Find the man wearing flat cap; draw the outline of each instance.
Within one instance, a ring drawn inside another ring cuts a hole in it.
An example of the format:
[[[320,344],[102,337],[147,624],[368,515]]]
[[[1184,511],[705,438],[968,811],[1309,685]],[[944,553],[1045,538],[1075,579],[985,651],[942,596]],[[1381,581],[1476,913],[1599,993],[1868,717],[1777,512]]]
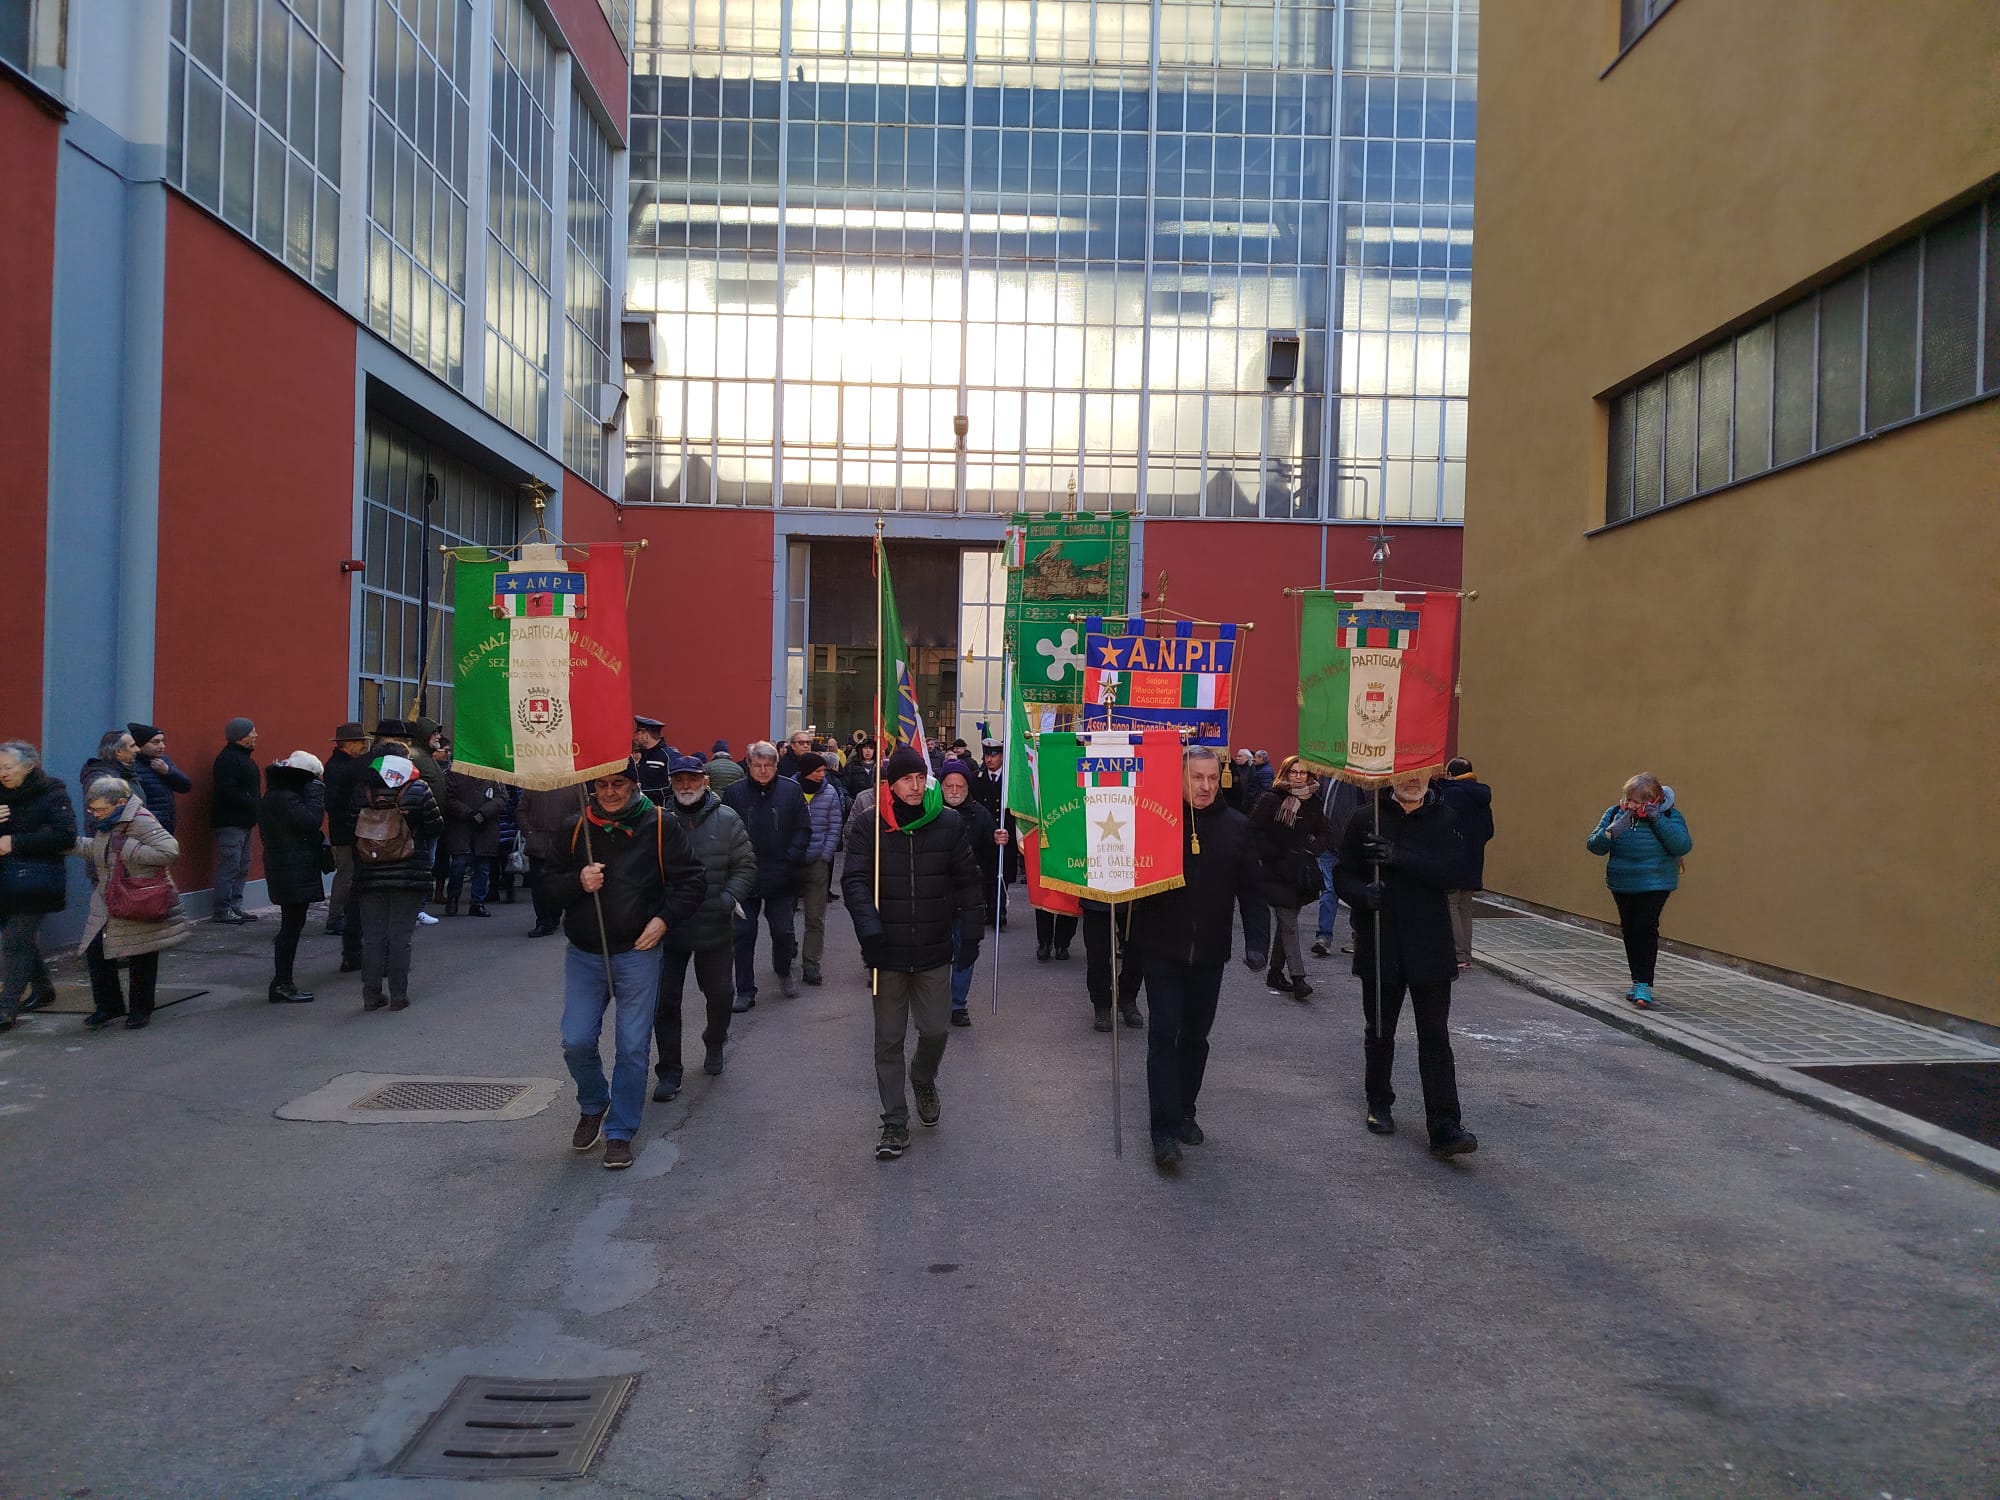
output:
[[[333,734],[333,751],[326,760],[323,775],[329,841],[333,849],[335,862],[334,881],[328,901],[327,934],[344,935],[352,890],[354,826],[359,809],[353,796],[369,741],[366,729],[357,721],[338,725]]]

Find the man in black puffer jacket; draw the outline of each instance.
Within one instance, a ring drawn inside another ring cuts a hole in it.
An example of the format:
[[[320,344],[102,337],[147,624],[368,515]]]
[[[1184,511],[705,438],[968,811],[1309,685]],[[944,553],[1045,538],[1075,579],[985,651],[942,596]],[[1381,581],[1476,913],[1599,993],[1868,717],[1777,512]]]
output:
[[[561,1039],[565,1061],[576,1084],[580,1118],[572,1138],[572,1149],[584,1153],[605,1140],[604,1168],[628,1169],[646,1095],[662,963],[655,952],[669,932],[695,916],[707,891],[707,876],[679,819],[663,815],[639,789],[637,768],[627,765],[593,780],[588,808],[571,819],[540,881],[546,898],[559,911],[569,944],[565,957]],[[614,1006],[615,1059],[612,1077],[607,1084],[599,1051],[606,1007]]]
[[[1144,970],[1149,1012],[1147,1077],[1153,1151],[1157,1167],[1171,1172],[1181,1159],[1180,1144],[1200,1144],[1205,1136],[1194,1120],[1223,976],[1231,952],[1236,904],[1241,893],[1256,887],[1260,875],[1247,818],[1221,798],[1219,758],[1209,747],[1190,746],[1184,756],[1183,886],[1132,903],[1130,942]]]
[[[757,877],[753,891],[740,902],[742,914],[735,921],[735,997],[732,1009],[739,1013],[753,1008],[757,993],[755,962],[758,918],[761,910],[771,934],[771,958],[785,997],[792,998],[798,991],[790,969],[797,950],[794,920],[803,863],[810,847],[811,825],[809,805],[799,784],[778,774],[778,752],[768,741],[752,743],[745,759],[747,775],[721,792],[722,799],[742,821],[749,834],[757,862]]]
[[[888,759],[883,773],[891,794],[883,809],[854,821],[848,833],[842,890],[867,965],[877,973],[874,1006],[876,1071],[882,1108],[882,1129],[875,1156],[883,1160],[898,1158],[909,1145],[908,1110],[904,1087],[904,1040],[913,1014],[919,1038],[908,1070],[921,1122],[935,1127],[942,1111],[935,1079],[949,1037],[954,921],[958,926],[958,962],[969,969],[976,960],[985,914],[979,867],[960,818],[927,783],[927,766],[915,750],[900,746]]]
[[[1448,1025],[1451,985],[1457,970],[1447,892],[1459,877],[1465,854],[1453,810],[1428,788],[1426,775],[1403,775],[1379,792],[1373,808],[1350,818],[1334,873],[1336,890],[1352,910],[1356,937],[1353,971],[1362,981],[1367,1129],[1378,1134],[1394,1133],[1392,1074],[1395,1032],[1407,988],[1418,1039],[1418,1057],[1431,1151],[1440,1158],[1473,1152],[1479,1143],[1462,1125]],[[1378,936],[1380,989],[1379,1024],[1376,1003]]]

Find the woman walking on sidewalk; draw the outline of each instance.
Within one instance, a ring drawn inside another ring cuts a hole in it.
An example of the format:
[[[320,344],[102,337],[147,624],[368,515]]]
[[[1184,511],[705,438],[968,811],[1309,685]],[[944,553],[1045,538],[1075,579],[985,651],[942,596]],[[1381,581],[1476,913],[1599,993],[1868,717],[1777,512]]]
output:
[[[77,842],[77,821],[64,783],[41,768],[39,750],[23,740],[10,740],[0,745],[0,1031],[10,1030],[20,1012],[42,1008],[56,997],[39,945],[39,930],[44,916],[64,909],[66,903],[64,858]]]
[[[266,999],[271,1003],[309,1003],[315,999],[313,992],[299,988],[294,981],[294,964],[311,905],[325,897],[324,873],[332,851],[322,831],[326,798],[322,763],[307,751],[298,750],[267,768],[267,788],[258,806],[259,831],[264,851],[267,893],[280,910],[280,925],[274,940],[274,968]]]
[[[1692,845],[1690,830],[1676,806],[1674,791],[1649,773],[1639,773],[1626,782],[1619,802],[1607,809],[1585,845],[1592,854],[1607,856],[1606,879],[1618,911],[1632,984],[1625,997],[1639,1009],[1652,1009],[1661,912],[1677,885],[1683,862]]]

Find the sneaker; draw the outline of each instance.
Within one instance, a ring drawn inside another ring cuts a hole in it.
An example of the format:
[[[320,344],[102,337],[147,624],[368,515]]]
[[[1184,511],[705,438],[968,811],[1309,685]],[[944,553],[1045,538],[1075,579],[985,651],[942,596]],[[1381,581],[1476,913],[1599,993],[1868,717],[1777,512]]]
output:
[[[126,1012],[122,1010],[116,1011],[94,1010],[83,1022],[86,1029],[97,1030],[125,1017]]]
[[[906,1127],[885,1124],[882,1128],[874,1154],[878,1160],[892,1160],[900,1157],[909,1146],[910,1134]]]
[[[959,1007],[952,1010],[950,1024],[955,1027],[970,1027],[972,1023],[968,1007]]]
[[[578,1152],[587,1152],[597,1145],[602,1135],[602,1126],[607,1112],[601,1111],[594,1113],[581,1113],[572,1137],[572,1149]]]
[[[1108,1033],[1113,1029],[1112,1014],[1111,1006],[1099,1006],[1094,1008],[1093,1030],[1102,1033]]]
[[[420,910],[417,917],[418,925],[437,925],[439,919],[428,912]]]
[[[739,994],[735,996],[732,1006],[732,1013],[743,1013],[753,1008],[756,1002],[754,994]]]
[[[1310,950],[1314,956],[1324,958],[1330,956],[1331,950],[1330,943],[1327,938],[1322,937],[1315,940]]]
[[[803,965],[801,978],[806,986],[819,987],[823,982],[823,975],[820,966],[815,963],[808,963]]]
[[[1155,1165],[1163,1172],[1171,1173],[1176,1170],[1181,1160],[1182,1154],[1179,1141],[1174,1135],[1154,1135],[1152,1142]]]
[[[707,1047],[703,1066],[705,1074],[712,1077],[721,1075],[725,1068],[724,1048],[718,1045]]]
[[[779,973],[781,993],[785,998],[796,998],[799,993],[799,987],[797,983],[789,972]]]
[[[936,1127],[941,1117],[941,1101],[935,1081],[921,1082],[912,1074],[910,1081],[918,1117],[925,1127]]]
[[[239,925],[246,921],[244,917],[230,909],[224,908],[213,913],[210,920],[215,923],[227,925]]]
[[[1141,1028],[1145,1025],[1145,1019],[1135,1004],[1121,1008],[1120,1017],[1125,1027],[1134,1029]]]
[[[1430,1148],[1432,1156],[1442,1159],[1472,1153],[1478,1149],[1478,1142],[1474,1135],[1462,1129],[1454,1129],[1432,1141]]]
[[[1653,1009],[1655,1004],[1651,985],[1635,983],[1627,996],[1638,1009]]]
[[[1293,995],[1293,984],[1281,968],[1272,967],[1266,975],[1267,992],[1274,995],[1289,996]]]
[[[1383,1135],[1391,1135],[1396,1133],[1396,1126],[1390,1111],[1386,1109],[1370,1110],[1367,1115],[1366,1122],[1367,1129],[1372,1133]]]
[[[633,1166],[634,1156],[630,1141],[614,1139],[606,1142],[602,1163],[605,1170],[622,1170]]]
[[[671,1101],[678,1093],[682,1084],[682,1070],[677,1067],[661,1071],[652,1096],[653,1102],[662,1103]]]
[[[248,924],[258,922],[260,917],[256,914],[247,913],[239,907],[233,909],[233,915],[238,923]]]
[[[294,983],[273,981],[267,992],[267,1000],[271,1003],[311,1003],[316,999],[313,992],[300,989]]]
[[[1314,992],[1314,988],[1303,975],[1293,976],[1290,988],[1291,995],[1294,1000],[1304,1004]]]
[[[1342,944],[1339,951],[1343,954],[1350,955],[1354,953],[1354,947],[1350,944]]]
[[[1188,1145],[1202,1145],[1205,1140],[1205,1135],[1193,1116],[1189,1116],[1182,1120],[1177,1133],[1179,1142]]]

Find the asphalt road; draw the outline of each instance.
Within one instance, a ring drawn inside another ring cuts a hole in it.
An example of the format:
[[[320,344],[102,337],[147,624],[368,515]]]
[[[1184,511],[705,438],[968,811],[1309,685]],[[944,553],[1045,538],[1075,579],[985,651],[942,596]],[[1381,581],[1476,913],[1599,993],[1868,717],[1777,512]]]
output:
[[[269,928],[209,929],[168,967],[216,985],[138,1034],[85,1035],[76,1016],[38,1017],[1,1040],[0,1496],[710,1496],[1969,1497],[2000,1494],[2000,1195],[1802,1108],[1481,975],[1460,984],[1453,1016],[1466,1116],[1483,1149],[1456,1165],[1423,1151],[1411,1036],[1398,1063],[1404,1133],[1385,1140],[1362,1131],[1356,986],[1337,960],[1318,961],[1310,1006],[1270,996],[1239,963],[1226,988],[1201,1115],[1210,1139],[1167,1181],[1146,1152],[1142,1033],[1124,1034],[1125,1158],[1112,1157],[1108,1039],[1090,1031],[1081,962],[1037,964],[1021,921],[1005,937],[997,1018],[982,958],[975,1027],[953,1032],[941,1079],[945,1119],[897,1163],[878,1163],[867,997],[844,912],[830,910],[829,984],[740,1016],[728,1072],[646,1112],[638,1167],[616,1175],[568,1152],[571,1100],[515,1123],[340,1125],[279,1121],[275,1109],[346,1072],[565,1077],[555,1037],[561,940],[526,941],[523,906],[422,931],[411,1011],[367,1014],[316,927],[301,972],[322,994],[311,1008],[262,1003]],[[387,1480],[385,1466],[466,1372],[551,1376],[631,1371],[642,1379],[590,1479],[546,1485]]]

